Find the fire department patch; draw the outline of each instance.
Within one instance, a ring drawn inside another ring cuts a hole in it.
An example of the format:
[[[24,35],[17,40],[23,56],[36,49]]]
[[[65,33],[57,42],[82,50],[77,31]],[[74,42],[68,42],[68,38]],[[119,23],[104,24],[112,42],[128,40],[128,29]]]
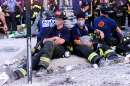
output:
[[[101,28],[105,26],[105,25],[104,21],[100,21],[98,24],[99,27]]]

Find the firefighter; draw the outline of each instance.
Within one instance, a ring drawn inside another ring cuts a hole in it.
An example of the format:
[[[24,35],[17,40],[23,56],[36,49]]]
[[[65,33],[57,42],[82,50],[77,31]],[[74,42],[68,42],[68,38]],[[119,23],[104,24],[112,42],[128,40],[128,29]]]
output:
[[[108,14],[109,8],[105,5],[106,6],[102,6],[101,9],[101,16],[98,17],[94,19],[94,26],[93,26],[96,33],[99,34],[101,40],[103,40],[107,45],[112,46],[111,42],[112,43],[111,39],[112,40],[114,40],[118,41],[119,44],[121,39],[122,39],[123,35],[123,33],[120,29],[117,24],[113,19],[109,18]]]
[[[113,10],[114,10],[116,15],[114,16],[116,16],[115,19],[118,25],[121,29],[125,29],[125,24],[126,16],[127,4],[127,0],[116,0],[114,1],[113,2]]]
[[[92,48],[91,37],[90,39],[89,33],[92,33],[93,31],[93,30],[90,24],[86,24],[85,21],[85,14],[83,13],[79,13],[81,14],[77,15],[77,23],[73,28],[72,30],[74,38],[76,38],[76,37],[79,33],[80,36],[79,37],[87,36],[86,37],[86,41],[84,41],[84,44],[86,42],[86,45],[91,48]],[[87,45],[87,43],[88,43],[88,44]]]
[[[93,25],[95,33],[98,34],[98,38],[100,39],[99,42],[100,42],[104,45],[101,45],[101,49],[100,46],[98,50],[102,53],[98,53],[101,55],[99,56],[102,56],[112,61],[112,59],[121,60],[116,54],[115,51],[114,51],[109,47],[113,46],[117,46],[115,45],[119,44],[123,37],[123,33],[117,25],[115,21],[112,19],[108,17],[108,12],[109,10],[107,6],[105,5],[106,6],[102,6],[100,10],[101,10],[101,16],[98,17],[94,19],[94,27]],[[102,54],[104,51],[104,55]],[[107,55],[108,54],[110,55]]]
[[[116,50],[115,51],[119,54],[123,56],[127,56],[129,54],[130,48],[129,43],[130,45],[130,38],[129,34],[128,34],[124,36],[121,42],[122,43],[120,43],[116,46]]]
[[[42,4],[40,3],[36,0],[34,0],[32,4],[32,17],[31,18],[33,22],[34,22],[37,16],[41,10],[42,8]]]
[[[37,53],[33,56],[32,57],[32,66],[33,70],[37,69],[40,65],[41,67],[42,68],[47,69],[52,59],[57,58],[59,58],[63,56],[65,52],[68,41],[69,43],[70,38],[70,34],[69,30],[65,27],[64,26],[64,16],[62,15],[58,16],[56,16],[56,26],[51,29],[51,31],[49,31],[48,36],[44,39],[42,43],[43,43],[43,47],[40,49],[38,53]],[[11,77],[13,74],[13,79],[16,80],[23,77],[27,75],[27,65],[25,61],[25,64],[22,65],[22,67],[18,68],[19,69],[15,71],[8,75]]]
[[[79,14],[79,12],[84,11],[84,12],[88,10],[88,8],[89,8],[91,7],[87,4],[90,4],[92,2],[89,0],[72,0],[72,5],[74,6],[72,6],[75,16]],[[84,4],[84,5],[83,6],[83,4]],[[83,7],[83,8],[82,9],[82,7]]]

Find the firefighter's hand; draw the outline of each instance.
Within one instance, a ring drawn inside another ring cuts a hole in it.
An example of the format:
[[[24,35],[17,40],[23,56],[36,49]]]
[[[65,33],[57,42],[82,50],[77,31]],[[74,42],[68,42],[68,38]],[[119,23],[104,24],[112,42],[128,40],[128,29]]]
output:
[[[96,29],[96,33],[99,39],[102,40],[104,39],[104,33],[100,30]]]
[[[58,37],[54,36],[56,37],[47,38],[46,37],[43,41],[44,44],[46,41],[52,41],[53,42],[58,39],[60,38]]]
[[[4,32],[7,32],[8,30],[7,24],[6,26],[5,24],[3,28]]]
[[[53,42],[57,45],[61,45],[65,43],[65,40],[59,37],[60,38],[58,38]]]
[[[56,36],[52,38],[54,39],[51,41],[54,41],[60,38]]]
[[[104,38],[104,34],[101,30],[100,32],[100,39],[103,40]]]

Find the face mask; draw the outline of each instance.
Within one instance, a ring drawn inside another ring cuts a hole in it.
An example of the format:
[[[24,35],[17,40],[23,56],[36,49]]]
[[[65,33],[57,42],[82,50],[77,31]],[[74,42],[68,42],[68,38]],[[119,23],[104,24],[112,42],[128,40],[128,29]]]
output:
[[[79,21],[78,25],[79,23],[79,26],[84,26],[85,24],[85,22],[83,21]]]

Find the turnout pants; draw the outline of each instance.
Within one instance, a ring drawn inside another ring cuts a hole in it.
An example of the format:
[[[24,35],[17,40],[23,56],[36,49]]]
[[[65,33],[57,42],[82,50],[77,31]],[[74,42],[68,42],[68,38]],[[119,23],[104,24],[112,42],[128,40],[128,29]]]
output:
[[[43,48],[39,49],[41,50],[33,56],[32,57],[32,68],[33,70],[37,70],[37,69],[39,66],[39,64],[41,61],[48,62],[52,59],[59,58],[63,56],[65,52],[65,50],[64,46],[60,45],[56,45],[52,42],[50,41],[48,41],[44,43]],[[14,72],[18,75],[18,79],[19,78],[23,77],[27,75],[27,61],[23,64],[22,65],[20,68],[17,68],[19,69]]]
[[[76,45],[74,48],[74,54],[78,56],[82,57],[88,60],[88,62],[90,62],[92,64],[98,64],[100,60],[100,58],[97,53],[93,51],[94,50],[90,48],[85,45]]]
[[[92,49],[84,45],[76,45],[74,48],[74,54],[78,56],[83,57],[89,61],[87,62],[90,62],[92,64],[98,64],[99,65],[101,60],[104,59],[111,59],[109,60],[116,58],[117,56],[115,52],[109,48],[110,47],[104,44],[95,51]]]

